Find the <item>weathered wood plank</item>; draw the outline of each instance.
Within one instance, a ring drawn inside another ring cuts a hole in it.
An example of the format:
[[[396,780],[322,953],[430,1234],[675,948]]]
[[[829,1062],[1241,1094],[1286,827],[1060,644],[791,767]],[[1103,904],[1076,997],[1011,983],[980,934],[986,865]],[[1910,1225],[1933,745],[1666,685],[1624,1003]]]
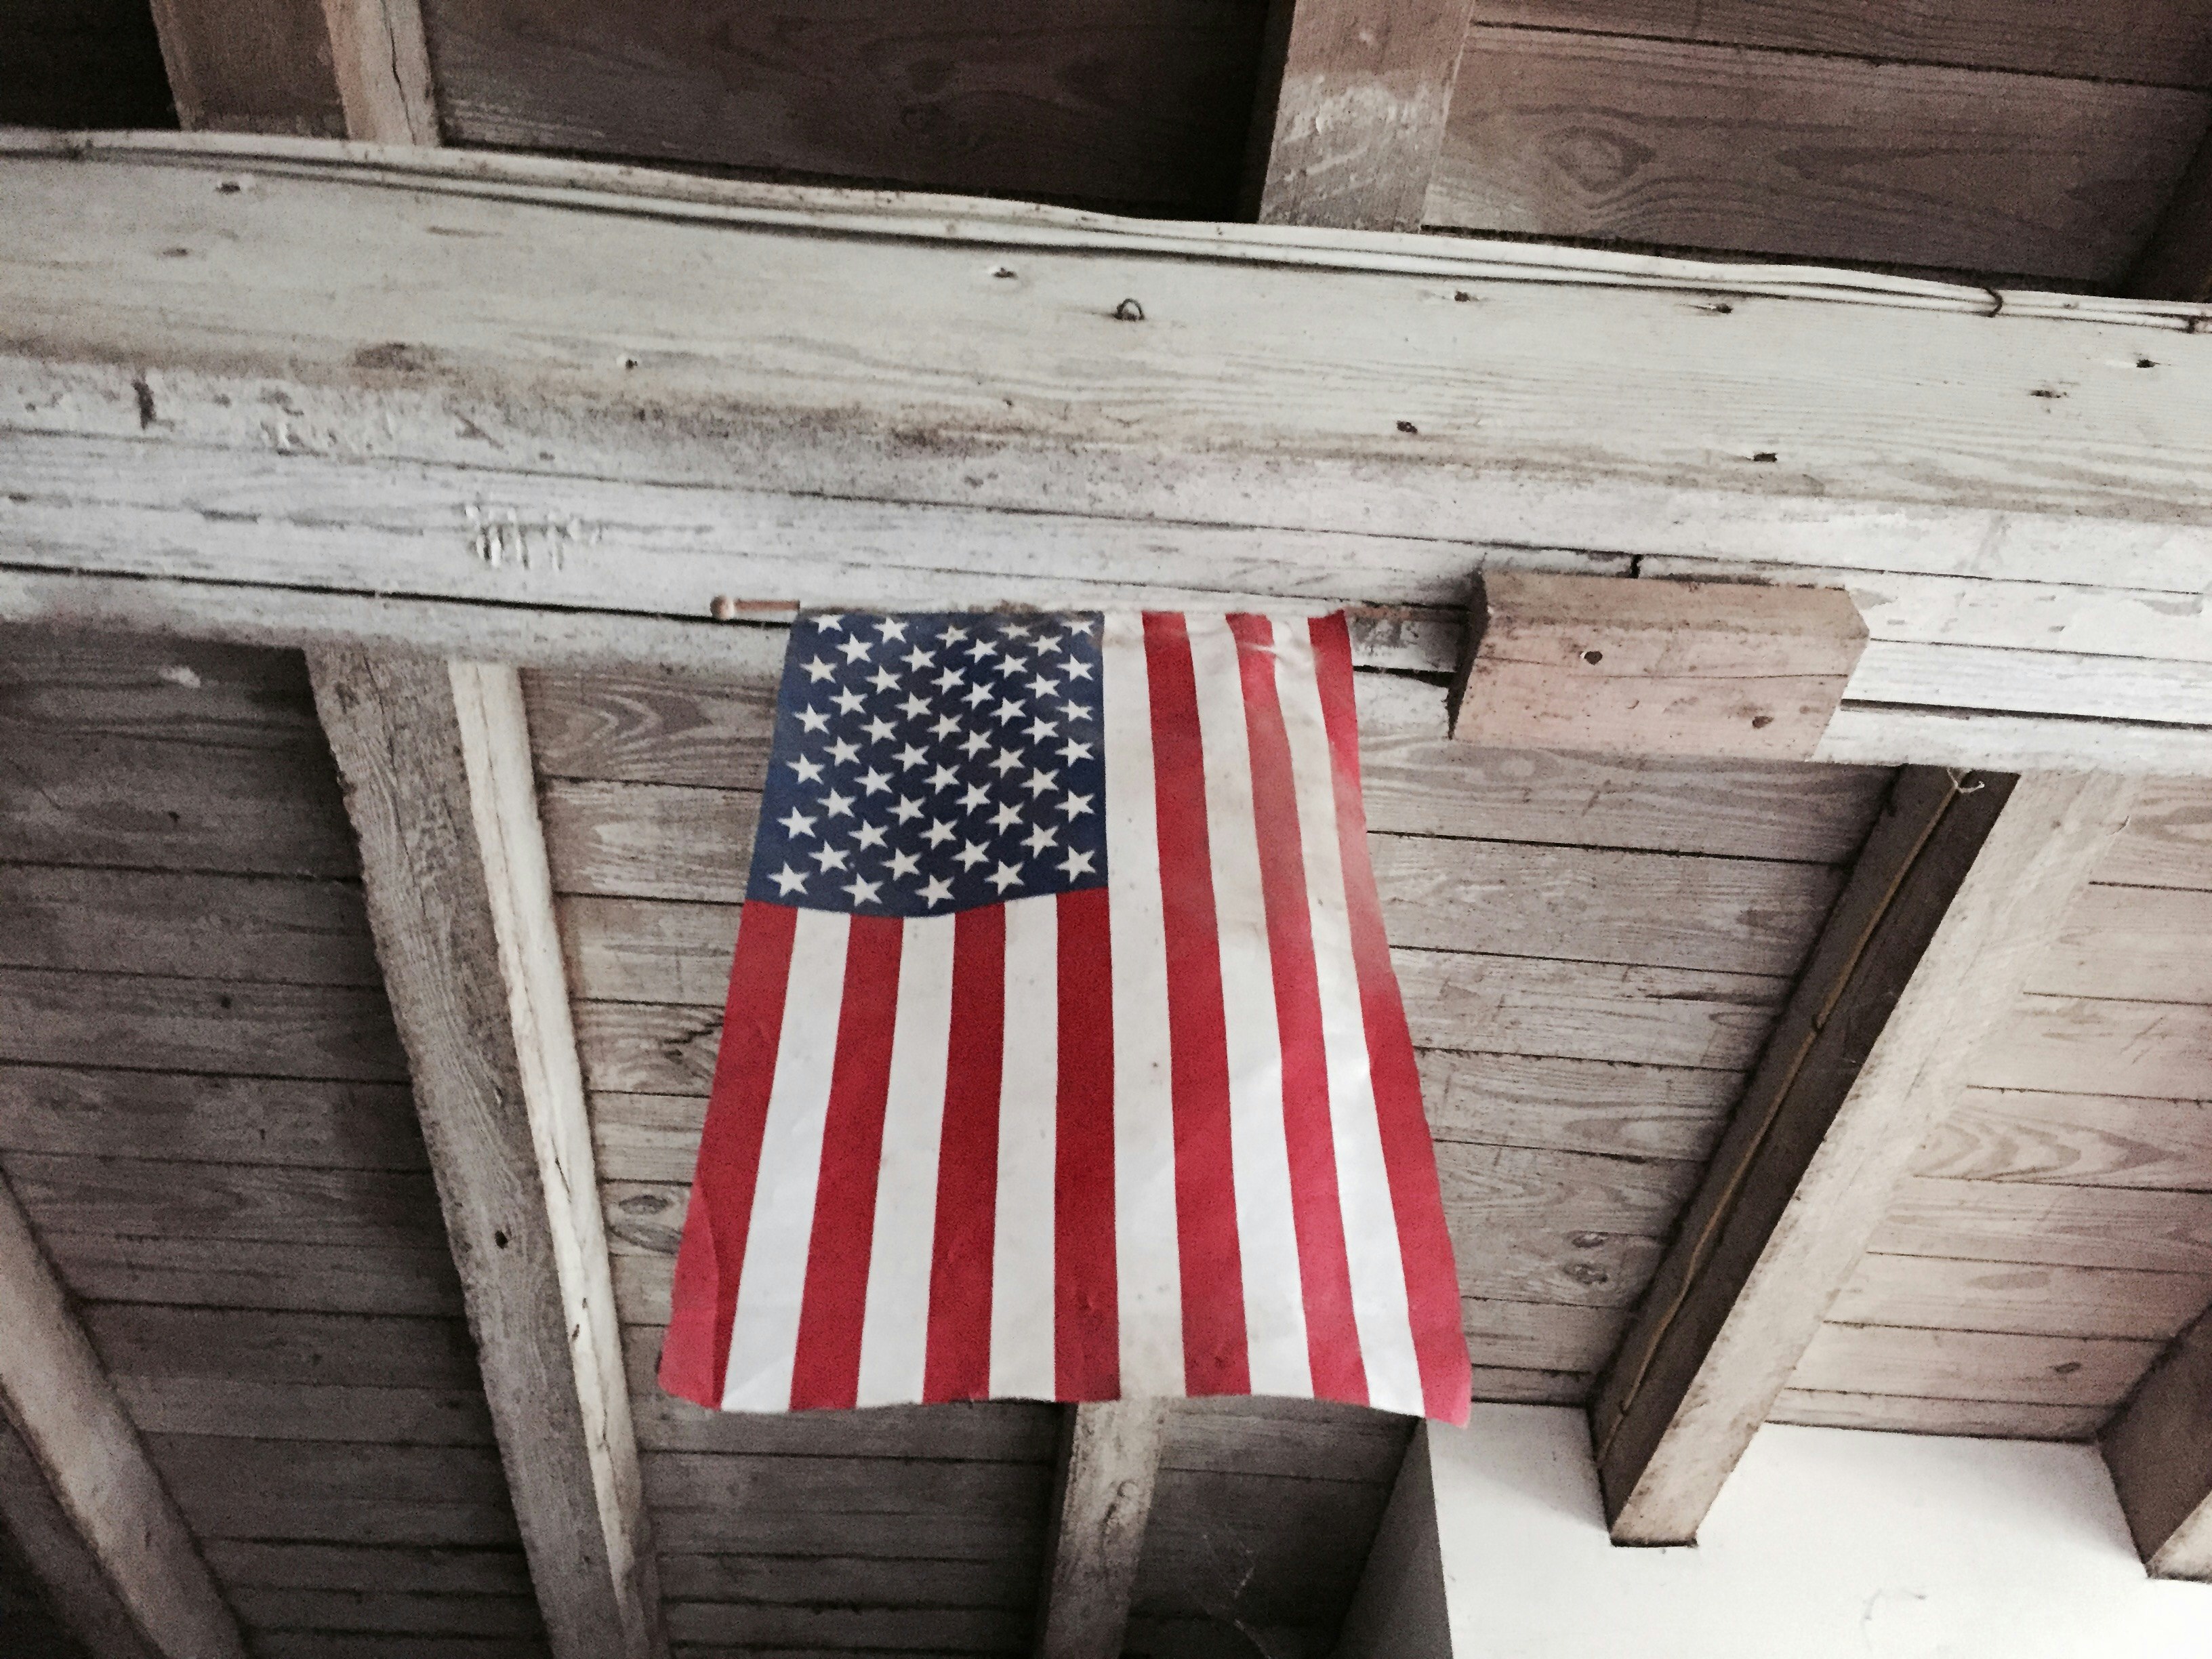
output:
[[[1022,1516],[1034,1524],[1042,1524],[1050,1472],[1041,1465],[993,1461],[903,1459],[830,1455],[810,1456],[657,1452],[645,1455],[642,1464],[656,1510],[706,1510],[732,1515],[750,1506],[799,1504],[839,1513],[927,1516],[948,1507]]]
[[[527,1562],[519,1551],[469,1550],[400,1547],[369,1547],[341,1545],[220,1540],[210,1544],[205,1552],[210,1564],[228,1584],[240,1588],[380,1590],[411,1587],[426,1593],[506,1595],[529,1591]]]
[[[386,1244],[316,1245],[289,1239],[265,1241],[97,1232],[74,1233],[46,1230],[41,1237],[72,1294],[84,1300],[319,1312],[461,1317],[460,1290],[446,1249],[441,1245]]]
[[[2106,1188],[1974,1181],[1910,1175],[1899,1182],[1869,1249],[1887,1253],[1996,1261],[2193,1273],[2212,1272],[2212,1194],[2190,1191],[2127,1191]]]
[[[1370,728],[1361,738],[1364,792],[1371,830],[1387,833],[1462,836],[1474,824],[1490,839],[1835,863],[1855,854],[1887,784],[1883,771],[1832,766],[1753,766],[1662,759],[1632,762],[1522,750],[1476,750],[1445,739]],[[756,790],[764,777],[774,696],[773,676],[709,680],[678,674],[590,674],[543,670],[524,675],[537,760],[544,777]],[[561,791],[548,788],[549,816]],[[550,848],[559,870],[560,837]]]
[[[2212,1108],[2201,1102],[2153,1101],[2119,1096],[1969,1089],[1923,1146],[1911,1168],[1917,1176],[1984,1182],[2056,1183],[2063,1186],[2212,1192]]]
[[[1743,1090],[1744,1073],[1717,1070],[1486,1054],[1424,1051],[1419,1055],[1424,1103],[1432,1137],[1441,1139],[1624,1156],[1703,1161]]]
[[[1029,1626],[1025,1609],[946,1607],[865,1607],[778,1606],[774,1604],[683,1601],[670,1606],[669,1620],[672,1640],[688,1654],[718,1652],[749,1656],[764,1651],[1012,1653],[1019,1651]]]
[[[27,861],[347,879],[358,873],[355,853],[344,833],[326,763],[311,747],[226,749],[129,737],[85,738],[29,727],[7,731],[10,765],[0,776],[0,823],[13,857]]]
[[[2212,1067],[2212,1007],[2199,1004],[2033,995],[2024,997],[1972,1069],[1972,1081],[1983,1087],[2124,1095],[2166,1099],[2196,1099],[2204,1093]]]
[[[613,16],[434,3],[430,8],[446,121],[457,143],[635,157],[883,181],[903,186],[1119,204],[1196,218],[1227,216],[1261,24],[1255,8],[1218,3],[1175,6],[1155,0],[1112,0],[1112,4],[966,5],[939,1],[885,15],[859,8],[792,15],[774,29],[726,33],[671,0],[651,0]]]
[[[1304,0],[1270,19],[1248,161],[1247,211],[1261,222],[1409,231],[1419,228],[1431,175],[1440,153],[1471,0],[1423,0],[1419,5],[1386,5],[1373,0]]]
[[[2135,786],[2125,779],[2043,775],[2017,781],[1917,770],[1901,775],[1889,809],[1869,842],[1631,1331],[1607,1370],[1593,1417],[1601,1478],[1616,1538],[1639,1542],[1686,1542],[1808,1346],[1820,1338],[1823,1315],[1881,1225],[1891,1188],[1966,1079],[1967,1064],[2003,1018],[2127,812]]]
[[[69,1603],[88,1615],[83,1635],[93,1639],[116,1624],[116,1601],[138,1638],[164,1659],[244,1659],[246,1650],[237,1624],[198,1553],[193,1537],[147,1444],[135,1429],[18,1204],[0,1182],[0,1287],[10,1312],[9,1340],[0,1346],[0,1392],[11,1443],[20,1446],[50,1496],[50,1504],[31,1492],[4,1505],[11,1526],[59,1516],[75,1534],[76,1544],[49,1532],[40,1556],[69,1569],[63,1582],[76,1588]],[[106,1587],[101,1595],[84,1576],[87,1557]]]
[[[2125,1406],[2114,1417],[2101,1436],[2102,1450],[2137,1547],[2154,1576],[2212,1580],[2212,1441],[2207,1437],[2207,1404],[2212,1401],[2212,1316],[2200,1317],[2160,1356]]]
[[[2111,1412],[2106,1405],[2065,1406],[2017,1401],[1954,1401],[1792,1388],[1784,1389],[1769,1416],[1770,1422],[1831,1427],[1969,1437],[2079,1441],[2094,1437]]]
[[[1161,1463],[1162,1440],[1170,1403],[1155,1398],[1088,1403],[1064,1407],[1047,1516],[1042,1569],[1033,1624],[1038,1659],[1117,1659],[1122,1648]]]
[[[256,1640],[258,1659],[542,1659],[543,1642],[535,1638],[404,1635],[385,1633],[273,1631]]]
[[[1499,571],[1478,579],[1461,677],[1455,689],[1453,737],[1480,746],[1775,762],[1812,760],[1867,642],[1867,629],[1848,596],[1836,589],[1699,583],[1624,582]]]
[[[1165,1425],[1159,1462],[1165,1468],[1297,1475],[1314,1479],[1387,1482],[1394,1478],[1413,1426],[1407,1419],[1328,1401],[1231,1397],[1196,1398],[1178,1402]]]
[[[466,1390],[477,1387],[477,1356],[465,1326],[456,1321],[387,1316],[95,1304],[83,1310],[84,1323],[94,1347],[111,1372],[142,1377],[191,1377],[312,1384],[401,1387]]]
[[[2197,890],[2212,889],[2212,789],[2195,780],[2154,779],[2147,781],[2128,825],[2095,873],[2097,882]]]
[[[214,1163],[173,1163],[154,1158],[57,1157],[25,1152],[5,1156],[9,1177],[42,1233],[261,1243],[341,1248],[418,1247],[437,1237],[438,1212],[431,1182],[422,1172],[313,1169]]]
[[[153,1153],[164,1161],[284,1164],[318,1169],[420,1170],[428,1164],[404,1085],[90,1069],[64,1065],[0,1066],[0,1151],[75,1156],[143,1157]],[[253,1060],[251,1050],[241,1048],[232,1062]]]
[[[107,971],[334,986],[373,986],[380,984],[358,890],[342,883],[27,865],[0,865],[0,909],[11,923],[0,939],[0,963],[21,967]]]
[[[514,672],[328,653],[311,661],[319,711],[348,786],[348,805],[361,841],[368,908],[398,1026],[412,1059],[416,1096],[517,1511],[556,1659],[650,1659],[665,1652],[650,1529],[637,1465],[566,986],[562,979],[520,686]]]
[[[2162,1002],[2212,1002],[2212,964],[2202,945],[2212,931],[2212,893],[2093,884],[2081,897],[2056,948],[2029,981],[2029,991],[2048,994],[2130,999]]]
[[[1012,1577],[1000,1563],[955,1560],[911,1560],[689,1554],[664,1556],[662,1582],[670,1602],[743,1603],[761,1606],[811,1604],[858,1607],[906,1606],[1028,1609],[1035,1587],[1025,1579]]]
[[[1477,27],[1471,29],[1443,152],[1424,216],[1430,224],[1993,271],[2107,282],[2124,274],[2186,163],[2204,123],[2208,103],[2198,92],[1647,40]]]
[[[498,1451],[489,1447],[396,1445],[346,1442],[305,1443],[230,1437],[153,1435],[147,1437],[150,1452],[189,1509],[193,1493],[258,1492],[274,1503],[289,1500],[366,1499],[391,1504],[495,1504],[502,1500],[506,1486]]]
[[[1599,1370],[1613,1352],[1631,1315],[1627,1308],[1575,1307],[1464,1298],[1462,1303],[1463,1328],[1474,1365],[1487,1370],[1515,1370],[1587,1373]]]
[[[1035,1503],[1009,1512],[925,1505],[913,1512],[830,1511],[813,1506],[802,1488],[778,1499],[759,1492],[751,1508],[726,1512],[709,1508],[655,1507],[655,1530],[667,1555],[798,1555],[813,1558],[843,1557],[871,1561],[928,1559],[986,1561],[1004,1564],[1032,1594],[1049,1477],[1042,1467],[1035,1474]]]
[[[362,1082],[404,1080],[404,1063],[383,1000],[365,988],[295,986],[145,975],[0,969],[0,1060],[73,1067],[94,1056],[158,1072],[230,1072],[245,1063],[263,1077]]]
[[[1790,1381],[1796,1389],[1980,1401],[2109,1407],[2124,1398],[2157,1354],[2161,1344],[2148,1341],[1826,1324],[1820,1328]]]
[[[2193,87],[2212,86],[2212,6],[2203,0],[2166,0],[2130,15],[2128,27],[2113,27],[2112,16],[2094,8],[2021,9],[1998,0],[1969,0],[1937,8],[1899,4],[1838,6],[1822,0],[1477,0],[1475,17],[1485,22],[1784,49],[1911,63],[1936,64]]]
[[[2168,1340],[2212,1302],[2212,1274],[2161,1273],[1962,1261],[1872,1254],[1863,1257],[1831,1306],[1827,1316],[1832,1322],[2028,1334]]]
[[[463,1636],[504,1636],[542,1640],[542,1625],[531,1595],[448,1594],[409,1590],[340,1590],[287,1587],[277,1589],[240,1586],[230,1592],[241,1616],[258,1633],[291,1631],[380,1632],[414,1637]]]
[[[113,630],[85,631],[43,626],[4,625],[0,633],[0,721],[74,738],[130,738],[227,748],[256,748],[290,751],[320,744],[304,663],[299,653]]]
[[[211,4],[206,0],[154,0],[153,12],[179,122],[186,129],[247,132],[285,132],[341,137],[346,129],[322,13],[317,6],[285,0],[247,0],[246,4]]]
[[[521,1541],[512,1508],[502,1495],[495,1501],[417,1502],[336,1497],[299,1498],[234,1489],[180,1494],[180,1500],[195,1534],[206,1545],[223,1540],[338,1542],[352,1545],[520,1549]]]
[[[439,115],[420,0],[324,0],[321,8],[345,135],[356,141],[389,144],[436,144],[440,140]]]
[[[114,1381],[141,1431],[149,1434],[234,1436],[247,1426],[257,1439],[323,1442],[351,1440],[424,1445],[491,1446],[495,1443],[480,1392],[476,1387],[430,1389],[405,1386],[263,1381],[251,1376],[146,1376],[120,1374]]]

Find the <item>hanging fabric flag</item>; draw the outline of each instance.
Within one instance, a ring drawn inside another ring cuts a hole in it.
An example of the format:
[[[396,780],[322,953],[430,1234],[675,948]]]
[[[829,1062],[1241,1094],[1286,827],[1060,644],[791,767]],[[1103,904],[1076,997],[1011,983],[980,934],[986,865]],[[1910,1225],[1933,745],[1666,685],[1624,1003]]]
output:
[[[1365,846],[1348,632],[1342,617],[1096,614],[805,615],[793,628],[715,1075],[677,1269],[661,1386],[702,1405],[756,1411],[1004,1397],[1072,1401],[1227,1393],[1318,1396],[1463,1423],[1470,1386],[1455,1277],[1413,1052]]]

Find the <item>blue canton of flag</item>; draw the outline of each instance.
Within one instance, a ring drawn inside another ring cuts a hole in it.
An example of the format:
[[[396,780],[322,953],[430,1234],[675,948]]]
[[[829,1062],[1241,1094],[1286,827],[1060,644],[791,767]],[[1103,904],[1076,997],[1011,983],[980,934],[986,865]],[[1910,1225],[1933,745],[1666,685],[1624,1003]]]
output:
[[[794,625],[779,698],[775,739],[748,889],[750,900],[865,915],[920,917],[1107,884],[1099,616],[957,614],[804,615]]]

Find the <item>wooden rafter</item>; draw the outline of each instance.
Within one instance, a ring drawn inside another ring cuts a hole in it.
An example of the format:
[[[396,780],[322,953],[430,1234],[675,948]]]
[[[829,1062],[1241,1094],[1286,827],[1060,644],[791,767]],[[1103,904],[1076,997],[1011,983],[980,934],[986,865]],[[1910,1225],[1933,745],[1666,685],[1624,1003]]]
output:
[[[246,1659],[238,1625],[198,1552],[189,1527],[168,1492],[12,1191],[0,1181],[0,1307],[6,1310],[4,1338],[0,1338],[0,1403],[13,1432],[0,1432],[0,1510],[81,1639],[106,1659]]]
[[[648,616],[697,628],[795,603],[1385,605],[1411,623],[1374,665],[1449,673],[1470,576],[1480,568],[1807,582],[1850,591],[1871,634],[1819,758],[2196,773],[2212,770],[2212,664],[2182,599],[2212,585],[2212,520],[2194,477],[2212,432],[2212,335],[2185,332],[2197,313],[2109,301],[2009,295],[1994,317],[1985,291],[1350,233],[1106,224],[1052,209],[924,204],[429,149],[349,161],[302,142],[10,137],[0,148],[0,200],[25,252],[0,271],[2,471],[0,609],[40,616],[36,586],[67,575],[219,586],[242,615],[280,592],[394,595],[514,623],[514,612]],[[703,301],[717,283],[745,285],[744,308]]]
[[[1648,1544],[1687,1543],[1858,1261],[1907,1163],[1956,1098],[1978,1044],[2005,1018],[2125,817],[2136,790],[2134,780],[2091,775],[1972,777],[1916,769],[1901,775],[1637,1315],[1602,1379],[1591,1407],[1599,1473],[1616,1541]]]
[[[1036,1651],[1039,1659],[1113,1659],[1121,1653],[1158,1468],[1167,1403],[1155,1399],[1084,1404],[1066,1408],[1061,1431],[1039,1601]]]
[[[419,0],[323,0],[322,9],[348,137],[358,141],[393,144],[434,145],[441,137],[426,37]]]
[[[1263,95],[1258,102],[1249,205],[1259,222],[1406,231],[1419,229],[1431,173],[1443,148],[1452,88],[1473,7],[1471,0],[1278,0],[1271,21]]]
[[[327,651],[310,655],[317,705],[337,759],[361,848],[368,914],[398,1030],[408,1052],[423,1129],[478,1348],[487,1398],[555,1659],[658,1659],[667,1651],[615,1311],[581,1079],[557,936],[520,681],[514,670]]]

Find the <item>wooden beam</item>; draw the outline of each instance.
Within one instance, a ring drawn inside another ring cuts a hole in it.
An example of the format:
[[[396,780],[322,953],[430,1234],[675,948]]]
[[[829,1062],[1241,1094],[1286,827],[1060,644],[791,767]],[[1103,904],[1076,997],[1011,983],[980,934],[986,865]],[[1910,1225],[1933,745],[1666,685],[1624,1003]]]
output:
[[[152,0],[152,14],[179,124],[185,130],[338,137],[345,132],[344,113],[324,18],[314,0]]]
[[[434,145],[440,142],[440,127],[420,0],[321,0],[347,135],[356,141],[392,144]]]
[[[2154,1577],[2212,1582],[2212,1313],[2206,1313],[2175,1338],[2100,1437],[2100,1446],[2136,1547]]]
[[[317,707],[337,759],[361,849],[368,913],[398,1029],[409,1055],[419,1109],[513,1500],[555,1659],[663,1659],[666,1646],[616,1317],[583,1089],[557,936],[520,680],[513,670],[334,651],[310,655]]]
[[[2149,237],[2121,287],[2121,292],[2142,299],[2201,302],[2212,301],[2212,133],[2208,133],[2191,157]]]
[[[11,1189],[0,1180],[0,1309],[5,1309],[5,1337],[0,1337],[0,1405],[13,1431],[0,1437],[0,1510],[78,1635],[103,1659],[245,1659],[246,1649],[237,1624],[198,1552],[189,1526],[169,1493]]]
[[[1470,744],[1631,755],[1656,754],[1767,761],[1804,761],[1815,756],[1865,645],[1866,629],[1849,596],[1839,590],[1689,582],[1650,582],[1500,572],[1477,579],[1454,711],[1454,736]]]
[[[1036,1651],[1041,1659],[1116,1659],[1121,1650],[1157,1477],[1167,1401],[1149,1399],[1083,1404],[1066,1408],[1063,1418],[1039,1599]]]
[[[1268,61],[1256,112],[1247,210],[1260,222],[1407,231],[1419,229],[1432,171],[1442,151],[1452,91],[1473,7],[1470,0],[1276,0],[1268,30]]]
[[[1432,1426],[1425,1421],[1416,1425],[1343,1624],[1332,1659],[1451,1659],[1452,1652],[1431,1443]]]
[[[1901,774],[1644,1300],[1602,1378],[1591,1408],[1599,1472],[1616,1542],[1686,1544],[1802,1355],[1881,1220],[1897,1177],[1958,1096],[1976,1048],[2010,1012],[2100,857],[2125,822],[2136,781],[2099,775],[1964,776],[1918,769]]]
[[[1902,282],[1339,231],[1121,223],[1022,204],[940,203],[643,174],[560,161],[386,149],[370,158],[295,141],[10,134],[0,138],[0,203],[24,252],[0,269],[0,605],[68,576],[125,587],[156,626],[179,586],[263,623],[309,600],[388,595],[513,637],[546,619],[596,615],[615,641],[637,617],[698,628],[804,604],[1384,607],[1405,623],[1386,667],[1449,676],[1470,579],[1480,569],[1843,586],[1872,634],[1820,758],[2176,772],[2212,770],[2212,653],[2190,597],[2212,586],[2212,509],[2193,480],[2212,436],[2212,333],[2186,332],[2197,312],[2081,296],[2004,295]],[[662,273],[697,270],[751,297],[732,314]],[[1404,677],[1393,684],[1442,730],[1442,690]]]

